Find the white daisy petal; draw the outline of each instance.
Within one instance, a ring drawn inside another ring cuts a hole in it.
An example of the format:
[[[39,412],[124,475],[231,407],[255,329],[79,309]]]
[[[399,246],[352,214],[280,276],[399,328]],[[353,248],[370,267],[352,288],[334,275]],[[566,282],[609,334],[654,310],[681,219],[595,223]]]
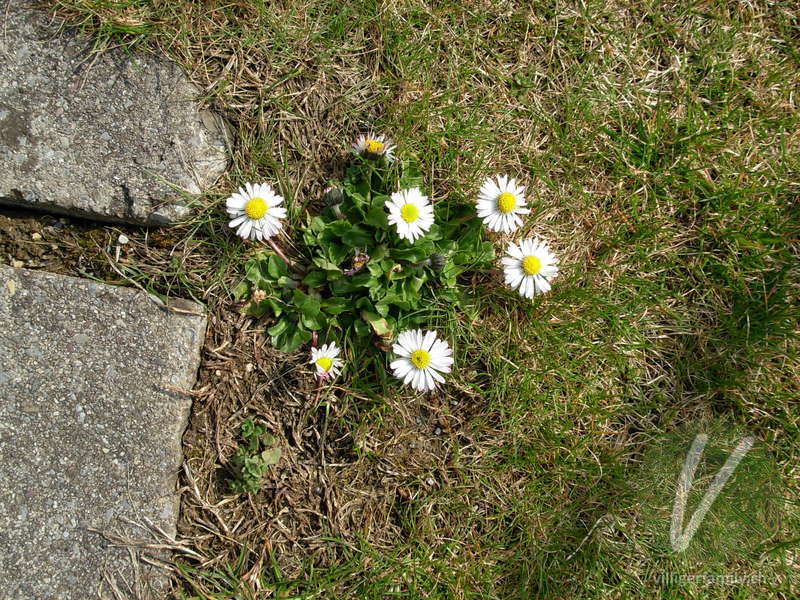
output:
[[[436,340],[436,335],[435,331],[429,330],[424,334],[424,338],[422,344],[423,349],[430,352],[431,348],[433,344]]]
[[[442,383],[444,382],[444,378],[437,370],[433,369],[432,368],[429,372],[431,377],[432,377],[435,382]],[[449,366],[448,369],[449,371]]]
[[[240,215],[230,221],[229,224],[230,227],[237,227],[241,224],[247,219],[246,215]]]
[[[433,379],[431,375],[432,369],[427,369],[421,372],[424,374],[424,389],[427,391],[433,390],[435,386]]]
[[[237,232],[241,237],[245,238],[249,238],[251,232],[253,228],[253,220],[245,219],[240,226]]]
[[[537,287],[540,293],[547,293],[551,288],[551,286],[547,280],[544,277],[538,276],[535,279]]]
[[[237,193],[232,196],[226,200],[226,207],[228,211],[239,211],[243,210],[247,200],[246,198]]]
[[[415,367],[414,369],[412,364],[412,368],[410,368],[408,372],[404,377],[403,379],[403,383],[407,385],[412,382],[418,371]]]
[[[413,345],[413,331],[404,331],[398,337],[398,343],[407,356],[412,351],[410,349]]]

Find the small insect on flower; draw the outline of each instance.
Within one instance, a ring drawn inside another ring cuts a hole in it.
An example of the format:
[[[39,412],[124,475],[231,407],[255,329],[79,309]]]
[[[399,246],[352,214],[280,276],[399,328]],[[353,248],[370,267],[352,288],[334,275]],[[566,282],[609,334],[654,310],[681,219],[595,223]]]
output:
[[[441,373],[449,373],[453,364],[452,351],[446,341],[437,339],[437,335],[435,331],[424,332],[418,329],[402,332],[393,346],[393,352],[400,357],[390,364],[395,376],[405,384],[410,384],[412,388],[418,391],[430,391],[434,389],[437,383],[445,382]]]
[[[335,378],[340,373],[343,362],[338,358],[340,351],[335,342],[323,345],[319,348],[311,348],[311,358],[310,363],[316,365],[316,374],[321,379]]]
[[[286,216],[286,209],[278,206],[283,202],[283,198],[274,192],[269,183],[255,184],[248,183],[226,200],[226,209],[232,219],[228,226],[237,228],[236,232],[241,238],[263,240],[269,238],[277,234],[282,226],[282,221]]]
[[[412,188],[393,193],[390,200],[386,202],[386,207],[389,213],[388,222],[396,226],[398,235],[402,239],[407,239],[413,243],[416,239],[421,237],[430,229],[434,222],[433,208],[427,197],[422,194],[419,188]]]
[[[385,157],[388,162],[392,162],[394,158],[395,145],[388,140],[385,136],[372,134],[360,135],[353,145],[354,152],[373,160],[377,160],[381,157]]]
[[[558,260],[551,252],[547,244],[537,239],[527,239],[517,244],[513,242],[508,244],[507,255],[502,259],[506,283],[525,297],[532,298],[537,294],[545,293],[551,289],[551,281],[558,273]]]
[[[513,232],[522,224],[522,220],[518,215],[529,214],[530,210],[526,208],[526,201],[524,197],[524,187],[518,185],[515,179],[500,174],[495,179],[487,178],[481,188],[477,205],[477,213],[489,230],[508,233]]]

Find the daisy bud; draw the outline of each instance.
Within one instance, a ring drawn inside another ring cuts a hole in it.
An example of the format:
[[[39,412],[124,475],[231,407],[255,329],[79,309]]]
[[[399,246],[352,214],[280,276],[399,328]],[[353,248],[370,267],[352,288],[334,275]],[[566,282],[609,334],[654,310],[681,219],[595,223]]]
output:
[[[253,302],[259,303],[267,298],[267,296],[266,292],[260,289],[256,289],[252,294],[252,298]]]
[[[344,197],[343,193],[341,189],[335,186],[327,186],[323,192],[323,199],[328,206],[332,206],[337,205],[342,202]]]
[[[438,271],[442,271],[447,263],[447,255],[440,253],[434,253],[430,258],[430,265],[433,270]]]

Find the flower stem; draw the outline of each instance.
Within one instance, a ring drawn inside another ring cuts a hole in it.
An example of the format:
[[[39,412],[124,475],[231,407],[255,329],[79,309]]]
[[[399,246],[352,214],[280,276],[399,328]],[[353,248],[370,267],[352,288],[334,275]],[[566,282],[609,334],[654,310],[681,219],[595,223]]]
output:
[[[286,262],[289,268],[293,270],[299,274],[303,274],[305,272],[297,266],[294,262],[289,259],[286,255],[280,248],[273,240],[272,238],[267,238],[267,242],[275,253],[282,259]]]

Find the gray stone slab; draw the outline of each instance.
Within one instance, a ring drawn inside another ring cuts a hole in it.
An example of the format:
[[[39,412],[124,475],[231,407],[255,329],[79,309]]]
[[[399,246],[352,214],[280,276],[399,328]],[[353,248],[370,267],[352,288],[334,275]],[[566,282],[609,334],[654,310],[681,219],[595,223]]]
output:
[[[117,580],[122,591],[138,577],[126,550],[109,547],[102,536],[90,530],[115,531],[144,538],[142,531],[125,531],[124,518],[143,523],[147,519],[174,535],[177,519],[176,477],[182,460],[181,437],[187,422],[191,400],[179,391],[193,388],[206,324],[205,316],[168,311],[143,292],[59,275],[0,266],[0,567],[1,597],[9,599],[80,599],[112,596],[104,579],[107,575]],[[143,568],[145,584],[157,590],[166,584],[163,574]],[[199,312],[198,306],[184,302],[181,309]],[[148,597],[141,589],[132,596]]]
[[[221,119],[207,111],[201,111],[195,101],[199,94],[176,64],[149,54],[131,53],[118,49],[98,55],[91,54],[93,41],[61,26],[54,17],[28,7],[30,0],[0,0],[0,202],[103,220],[144,224],[163,224],[177,220],[187,213],[180,190],[196,195],[219,178],[226,168],[227,131]]]

